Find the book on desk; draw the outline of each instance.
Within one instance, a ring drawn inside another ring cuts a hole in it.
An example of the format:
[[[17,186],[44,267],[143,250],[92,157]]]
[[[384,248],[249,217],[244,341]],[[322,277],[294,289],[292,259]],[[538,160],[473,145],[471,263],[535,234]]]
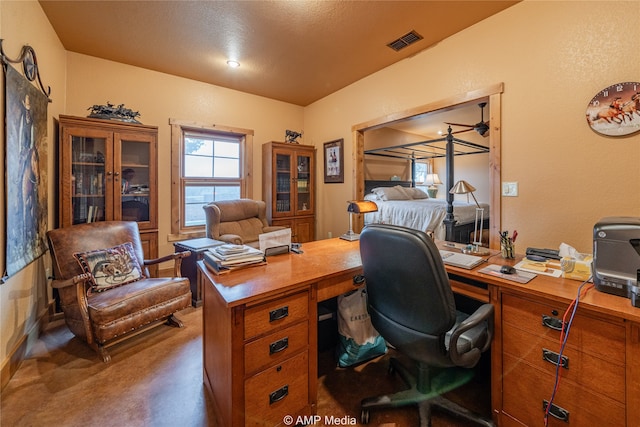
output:
[[[226,244],[209,249],[204,253],[203,258],[205,265],[217,274],[227,272],[235,269],[244,268],[256,265],[260,265],[266,263],[265,254],[258,249],[245,245],[240,245]]]
[[[463,268],[468,269],[472,269],[478,265],[485,261],[485,259],[479,256],[444,250],[439,250],[442,259],[445,264]]]

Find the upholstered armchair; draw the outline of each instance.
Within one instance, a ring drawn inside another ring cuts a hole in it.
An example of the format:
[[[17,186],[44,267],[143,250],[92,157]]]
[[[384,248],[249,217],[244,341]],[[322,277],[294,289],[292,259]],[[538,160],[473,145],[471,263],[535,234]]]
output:
[[[260,201],[249,199],[237,199],[231,200],[213,202],[203,207],[206,215],[206,237],[213,239],[223,241],[235,244],[244,244],[255,247],[259,246],[259,234],[280,230],[286,228],[281,226],[270,226],[267,221],[266,216],[266,205],[264,201]]]
[[[190,255],[189,251],[177,253],[153,260],[144,260],[137,222],[109,221],[82,224],[51,230],[47,234],[54,275],[52,286],[58,290],[65,321],[72,333],[93,348],[102,358],[106,364],[111,359],[105,347],[149,327],[160,324],[164,321],[171,325],[182,327],[182,323],[173,314],[191,304],[190,281],[180,276],[181,259]],[[151,278],[148,271],[148,266],[174,259],[173,277]]]

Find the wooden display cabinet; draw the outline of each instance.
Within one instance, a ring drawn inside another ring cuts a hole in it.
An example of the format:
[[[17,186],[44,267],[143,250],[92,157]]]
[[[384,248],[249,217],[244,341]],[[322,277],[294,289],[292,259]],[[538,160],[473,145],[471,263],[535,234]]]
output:
[[[157,180],[157,127],[123,122],[61,115],[59,121],[59,226],[63,227],[86,222],[117,220],[134,220],[138,222],[145,258],[150,259],[158,257]],[[157,274],[157,269],[150,273]]]
[[[285,226],[292,229],[292,242],[304,243],[315,239],[315,147],[281,142],[270,142],[263,145],[263,196],[267,206],[267,217],[270,224],[276,226]]]

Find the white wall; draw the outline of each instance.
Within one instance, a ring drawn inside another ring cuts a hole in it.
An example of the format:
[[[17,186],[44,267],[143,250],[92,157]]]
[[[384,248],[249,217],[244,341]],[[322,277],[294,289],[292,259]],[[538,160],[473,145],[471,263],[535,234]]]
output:
[[[352,126],[470,91],[504,82],[502,101],[502,180],[519,182],[519,197],[502,199],[502,225],[504,230],[519,230],[518,250],[523,251],[528,246],[557,248],[562,241],[575,246],[582,252],[591,252],[593,226],[601,217],[619,215],[640,216],[640,134],[623,138],[607,138],[593,132],[584,120],[587,104],[598,91],[616,82],[640,81],[640,24],[640,2],[542,1],[525,0],[414,56],[363,79],[305,108],[305,137],[318,146],[328,140],[345,138],[345,169],[352,172],[354,164],[350,153],[353,148]],[[346,174],[344,185],[320,186],[318,205],[320,209],[317,236],[324,237],[331,231],[334,236],[348,228],[348,216],[336,207],[352,197],[355,186],[352,174]]]
[[[4,1],[0,2],[0,36],[3,40],[3,50],[10,59],[17,59],[23,46],[28,44],[35,50],[41,77],[44,85],[51,87],[51,102],[48,107],[47,145],[50,149],[56,144],[56,131],[53,119],[63,113],[66,100],[66,53],[37,1]],[[31,339],[37,336],[38,318],[45,314],[52,293],[45,280],[46,258],[41,257],[16,274],[5,283],[0,285],[0,369],[3,385],[7,378],[9,356]],[[49,212],[48,224],[53,224],[55,216],[55,170],[56,158],[50,150],[48,156],[48,175],[45,179],[48,183]],[[5,223],[5,179],[0,187],[0,215],[4,231]],[[5,155],[6,143],[2,132],[0,147],[0,176],[5,177]],[[0,264],[4,272],[5,248],[5,231],[0,234]],[[0,104],[3,118],[5,114],[4,72],[2,75],[2,90],[0,94]],[[15,69],[22,73],[22,64],[12,64]]]

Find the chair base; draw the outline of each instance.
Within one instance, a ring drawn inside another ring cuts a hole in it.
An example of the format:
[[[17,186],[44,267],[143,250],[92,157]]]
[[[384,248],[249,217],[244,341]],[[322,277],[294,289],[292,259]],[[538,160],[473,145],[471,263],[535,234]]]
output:
[[[452,415],[478,424],[487,427],[496,427],[492,421],[465,408],[441,396],[442,395],[469,382],[473,376],[473,371],[468,369],[452,368],[437,370],[419,364],[417,378],[395,358],[390,359],[389,373],[397,372],[403,380],[410,388],[394,394],[366,398],[361,401],[361,422],[366,425],[369,421],[369,410],[374,409],[394,408],[411,405],[418,405],[421,427],[431,427],[431,414],[432,408],[438,408]]]
[[[184,324],[174,313],[168,316],[164,321],[160,320],[145,326],[136,331],[130,333],[105,343],[92,343],[90,345],[102,360],[105,363],[110,363],[111,359],[111,356],[108,351],[107,348],[119,343],[158,326],[163,323],[168,326],[179,328],[183,328]]]

